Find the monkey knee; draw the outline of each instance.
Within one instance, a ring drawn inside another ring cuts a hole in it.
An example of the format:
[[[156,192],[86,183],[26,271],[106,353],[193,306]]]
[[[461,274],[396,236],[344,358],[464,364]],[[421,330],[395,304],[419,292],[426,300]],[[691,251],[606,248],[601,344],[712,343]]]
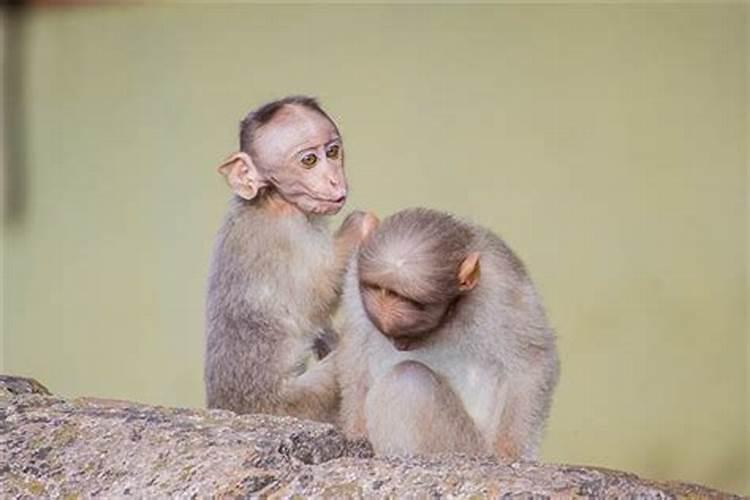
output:
[[[438,403],[440,393],[445,390],[436,373],[424,364],[416,361],[405,361],[394,366],[383,376],[373,384],[368,394],[368,405],[378,407],[391,413],[400,411],[411,414],[417,408],[423,411],[431,411]],[[376,412],[382,411],[375,408]]]
[[[447,452],[458,452],[479,453],[485,450],[483,438],[464,409],[461,401],[448,384],[434,371],[422,363],[415,361],[406,361],[396,365],[375,383],[367,397],[366,406],[368,436],[377,454],[417,454]]]
[[[405,361],[394,366],[374,383],[368,393],[365,404],[367,435],[377,454],[410,454],[427,452],[426,444],[434,440],[430,438],[433,429],[423,424],[430,419],[435,411],[436,391],[438,387],[438,379],[435,373],[424,364],[414,361]]]
[[[418,361],[409,360],[399,363],[389,370],[383,379],[398,388],[403,392],[416,392],[421,393],[437,388],[440,384],[438,377],[428,366]]]

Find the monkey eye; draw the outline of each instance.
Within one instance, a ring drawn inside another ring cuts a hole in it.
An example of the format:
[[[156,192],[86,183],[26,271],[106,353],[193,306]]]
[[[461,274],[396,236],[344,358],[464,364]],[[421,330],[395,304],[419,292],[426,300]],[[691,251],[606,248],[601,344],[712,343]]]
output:
[[[312,168],[317,163],[318,159],[317,155],[313,153],[308,153],[303,156],[300,161],[306,168]]]
[[[399,296],[401,300],[402,300],[407,303],[411,306],[420,311],[424,311],[426,306],[425,305],[410,298],[403,296]]]
[[[368,290],[383,297],[389,297],[391,298],[400,296],[397,293],[389,289],[375,284],[367,283],[362,283],[363,287]]]
[[[418,302],[395,291],[387,288],[376,288],[382,295],[391,299],[395,299],[403,302],[413,307],[418,310],[422,311],[426,308],[424,305]]]
[[[363,288],[381,296],[399,300],[407,303],[413,307],[421,311],[425,310],[426,305],[416,301],[397,292],[391,289],[379,286],[375,284],[362,282],[361,285]]]
[[[414,308],[420,311],[425,311],[426,307],[425,305],[419,302],[415,301],[411,299],[405,298]]]
[[[333,144],[326,150],[326,154],[327,158],[332,159],[337,159],[340,155],[340,146],[336,144]]]

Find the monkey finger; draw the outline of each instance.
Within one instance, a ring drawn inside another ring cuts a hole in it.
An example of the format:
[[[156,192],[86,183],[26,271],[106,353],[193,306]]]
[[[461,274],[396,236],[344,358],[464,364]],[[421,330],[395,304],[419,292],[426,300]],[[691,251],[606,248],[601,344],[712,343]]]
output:
[[[368,237],[380,224],[380,220],[373,212],[368,212],[364,214],[361,226],[361,230],[362,240]]]

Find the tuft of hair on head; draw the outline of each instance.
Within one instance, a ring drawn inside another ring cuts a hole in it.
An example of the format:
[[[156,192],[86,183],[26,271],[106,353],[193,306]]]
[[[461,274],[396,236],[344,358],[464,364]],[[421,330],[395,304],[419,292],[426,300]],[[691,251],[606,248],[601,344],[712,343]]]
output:
[[[397,213],[385,219],[367,239],[360,251],[358,264],[363,272],[388,282],[396,282],[406,295],[417,297],[429,302],[440,302],[449,300],[458,294],[458,284],[457,275],[459,267],[468,254],[474,239],[474,234],[469,225],[449,214],[425,208],[411,208]]]
[[[291,95],[267,103],[251,111],[241,120],[239,133],[240,151],[248,154],[252,156],[252,144],[258,129],[272,120],[277,113],[287,106],[299,106],[317,112],[330,121],[333,126],[338,130],[335,123],[331,118],[322,108],[317,99],[313,97],[302,95]]]

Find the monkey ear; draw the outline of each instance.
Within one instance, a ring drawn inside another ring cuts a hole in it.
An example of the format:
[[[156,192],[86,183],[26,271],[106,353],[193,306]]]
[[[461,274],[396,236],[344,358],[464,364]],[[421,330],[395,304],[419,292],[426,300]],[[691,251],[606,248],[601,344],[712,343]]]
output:
[[[250,200],[256,197],[260,189],[268,185],[265,179],[261,176],[249,155],[243,152],[239,152],[232,155],[223,162],[217,169],[220,174],[224,177],[227,183],[234,193],[245,199]]]
[[[459,268],[458,275],[458,287],[461,292],[466,292],[474,288],[478,282],[480,277],[480,265],[479,261],[480,257],[480,252],[472,252],[463,260]]]

